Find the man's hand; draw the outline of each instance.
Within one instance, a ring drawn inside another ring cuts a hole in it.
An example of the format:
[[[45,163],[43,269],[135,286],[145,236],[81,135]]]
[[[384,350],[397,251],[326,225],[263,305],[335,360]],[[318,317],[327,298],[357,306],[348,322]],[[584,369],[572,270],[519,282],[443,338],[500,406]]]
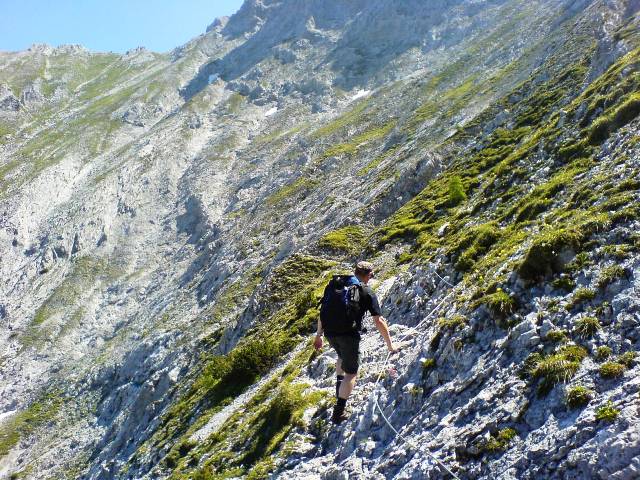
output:
[[[391,342],[387,347],[388,347],[388,351],[391,353],[397,353],[400,349],[400,347]]]
[[[321,335],[316,334],[315,338],[314,339],[314,347],[316,350],[320,350],[322,348],[323,344],[323,339]]]

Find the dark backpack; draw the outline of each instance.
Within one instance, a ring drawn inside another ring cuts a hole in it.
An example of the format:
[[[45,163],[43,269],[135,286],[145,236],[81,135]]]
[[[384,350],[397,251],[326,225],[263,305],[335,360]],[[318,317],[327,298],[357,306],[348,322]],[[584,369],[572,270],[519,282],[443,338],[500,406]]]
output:
[[[330,334],[342,334],[358,332],[362,329],[362,310],[361,305],[362,291],[362,287],[355,277],[348,275],[335,275],[325,288],[323,297],[320,304],[320,319],[325,333]]]

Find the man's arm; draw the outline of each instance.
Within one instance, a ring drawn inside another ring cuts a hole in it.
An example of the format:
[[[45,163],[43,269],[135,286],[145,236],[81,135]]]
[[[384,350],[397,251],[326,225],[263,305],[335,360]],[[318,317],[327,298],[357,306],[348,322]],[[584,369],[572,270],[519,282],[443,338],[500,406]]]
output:
[[[382,336],[387,346],[388,350],[392,353],[396,352],[397,350],[391,339],[386,321],[382,314],[378,299],[374,292],[367,286],[365,288],[365,292],[368,298],[369,304],[368,308],[367,308],[373,319],[376,327]]]
[[[375,323],[376,327],[382,336],[387,346],[388,350],[392,353],[396,351],[396,348],[391,340],[386,319],[380,315],[376,315],[372,317]]]
[[[314,339],[314,346],[316,350],[320,350],[322,348],[323,344],[322,333],[323,335],[323,330],[320,318],[318,316],[317,325],[317,330],[316,335]]]

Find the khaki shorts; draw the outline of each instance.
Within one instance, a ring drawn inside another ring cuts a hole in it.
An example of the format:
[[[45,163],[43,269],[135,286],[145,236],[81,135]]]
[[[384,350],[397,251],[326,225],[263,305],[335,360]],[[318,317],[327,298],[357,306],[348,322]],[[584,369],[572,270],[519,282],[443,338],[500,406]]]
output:
[[[334,335],[327,335],[326,337],[329,343],[337,353],[339,358],[341,359],[341,366],[345,373],[350,374],[356,374],[359,368],[360,358],[360,351],[359,347],[360,343],[360,333],[350,333],[352,334]]]

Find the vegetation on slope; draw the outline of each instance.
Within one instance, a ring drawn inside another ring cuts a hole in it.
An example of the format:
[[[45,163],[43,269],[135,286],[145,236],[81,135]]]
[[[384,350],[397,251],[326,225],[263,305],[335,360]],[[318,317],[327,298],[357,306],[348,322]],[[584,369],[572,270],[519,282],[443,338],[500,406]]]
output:
[[[307,392],[308,386],[294,382],[300,371],[313,352],[309,345],[295,355],[287,365],[281,378],[275,378],[262,387],[242,412],[231,417],[217,432],[197,446],[189,438],[227,404],[269,372],[313,330],[319,314],[318,302],[334,262],[303,255],[293,255],[274,270],[267,281],[269,299],[254,328],[247,332],[233,349],[225,355],[203,354],[200,362],[202,369],[192,380],[190,386],[165,414],[154,436],[139,449],[139,455],[151,450],[164,452],[164,466],[174,472],[175,478],[216,478],[221,475],[246,473],[268,468],[270,455],[278,448],[288,432],[306,408],[316,404],[323,396],[316,392]],[[206,462],[198,467],[200,458],[207,458]],[[241,456],[237,454],[239,448],[243,448]]]
[[[13,414],[6,420],[0,424],[0,458],[8,454],[11,449],[23,438],[27,437],[56,417],[63,400],[60,392],[54,391],[44,395],[40,398],[32,403],[24,410]]]

